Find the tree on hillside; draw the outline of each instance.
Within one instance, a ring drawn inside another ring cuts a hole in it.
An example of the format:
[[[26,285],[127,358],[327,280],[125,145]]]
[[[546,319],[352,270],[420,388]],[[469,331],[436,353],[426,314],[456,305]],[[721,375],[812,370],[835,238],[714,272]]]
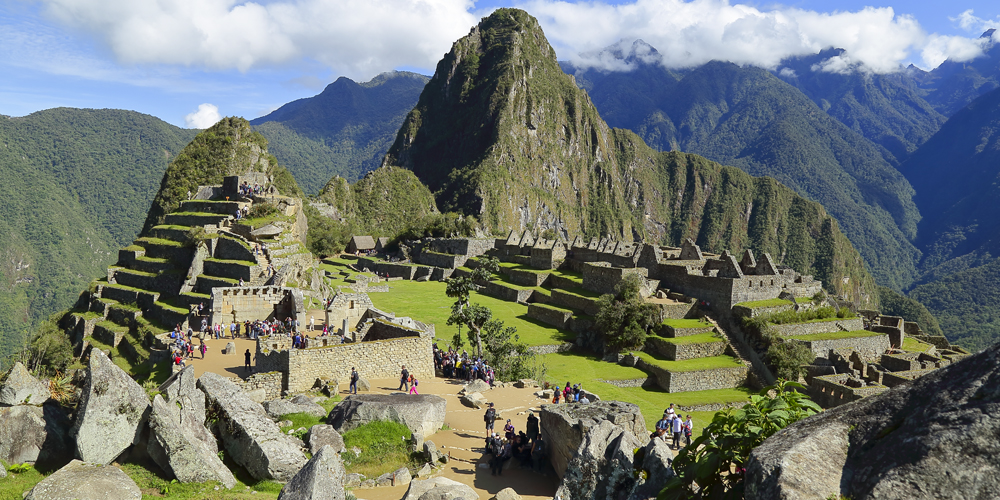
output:
[[[532,362],[534,358],[534,354],[525,343],[520,341],[516,328],[505,326],[501,320],[493,319],[483,324],[481,333],[485,350],[485,361],[494,368],[496,379],[503,381],[510,381],[530,377],[532,373]]]
[[[647,331],[659,321],[660,311],[656,305],[645,302],[640,292],[641,276],[634,274],[629,274],[615,286],[616,294],[605,294],[598,299],[599,311],[596,317],[597,327],[606,335],[606,347],[613,352],[639,348],[645,343]]]
[[[778,384],[764,388],[756,395],[750,396],[750,402],[739,409],[730,408],[716,413],[711,423],[704,428],[701,436],[679,452],[672,464],[675,474],[658,496],[658,500],[678,500],[696,498],[735,500],[744,498],[744,486],[745,470],[751,450],[775,433],[793,423],[821,411],[820,407],[797,389],[804,390],[804,385],[779,379]]]
[[[479,259],[479,265],[468,274],[460,277],[453,277],[448,280],[446,291],[447,296],[457,299],[452,308],[452,312],[447,321],[447,325],[462,325],[467,326],[469,339],[476,344],[478,357],[483,355],[483,344],[481,336],[481,332],[483,325],[492,319],[492,312],[487,308],[478,304],[470,304],[470,293],[478,288],[477,282],[486,282],[499,270],[499,261],[495,258]]]

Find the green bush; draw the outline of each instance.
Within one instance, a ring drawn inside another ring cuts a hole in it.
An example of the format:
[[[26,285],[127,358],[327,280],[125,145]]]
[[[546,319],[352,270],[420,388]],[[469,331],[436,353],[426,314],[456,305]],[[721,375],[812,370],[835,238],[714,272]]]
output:
[[[772,343],[767,352],[769,364],[774,371],[775,376],[783,379],[792,380],[798,380],[799,376],[804,373],[803,365],[811,363],[816,357],[811,350],[802,343],[794,341],[785,341]]]
[[[659,322],[660,310],[655,304],[646,303],[640,293],[640,276],[631,273],[615,286],[616,294],[605,294],[598,299],[599,309],[596,319],[597,327],[606,335],[606,347],[610,350],[616,352],[639,348],[644,344],[649,330]]]

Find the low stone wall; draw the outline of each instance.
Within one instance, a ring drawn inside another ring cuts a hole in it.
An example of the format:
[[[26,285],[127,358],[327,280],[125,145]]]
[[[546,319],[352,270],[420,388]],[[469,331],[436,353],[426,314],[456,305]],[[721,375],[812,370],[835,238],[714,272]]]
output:
[[[555,289],[551,293],[551,299],[550,303],[556,305],[581,311],[585,314],[592,316],[596,316],[600,310],[597,299],[581,296],[561,290]]]
[[[662,317],[672,319],[682,319],[687,318],[696,307],[696,302],[693,301],[689,303],[667,304],[658,304],[662,312]]]
[[[755,308],[743,306],[738,304],[733,306],[732,310],[732,314],[738,317],[756,317],[791,310],[795,307],[792,303],[785,304],[771,307],[761,307]]]
[[[244,264],[240,262],[226,262],[210,259],[206,259],[203,264],[203,272],[207,275],[234,279],[238,280],[242,278],[245,282],[249,283],[252,278],[252,276],[259,273],[259,266]],[[258,273],[254,273],[254,268],[258,268]]]
[[[415,260],[421,264],[429,265],[435,267],[453,269],[464,265],[468,258],[466,255],[446,254],[425,250],[419,254]]]
[[[215,239],[215,245],[213,255],[218,259],[247,261],[256,262],[256,257],[251,250],[245,246],[242,242],[232,237],[221,236]]]
[[[420,336],[378,341],[342,344],[328,347],[288,350],[288,378],[286,391],[292,393],[310,390],[318,377],[326,377],[333,380],[348,381],[352,367],[356,367],[362,377],[369,379],[393,379],[399,376],[401,365],[406,365],[409,372],[419,378],[430,379],[434,377],[432,346],[433,338],[429,336]]]
[[[545,305],[537,304],[529,304],[527,315],[529,318],[536,319],[550,325],[560,328],[567,328],[570,319],[573,315],[571,311],[565,311],[560,309],[556,309]]]
[[[804,323],[770,325],[775,333],[782,336],[791,336],[844,331],[856,331],[864,328],[862,317],[847,319],[837,319],[828,321]]]
[[[435,281],[442,281],[448,279],[456,271],[452,269],[434,268],[431,273],[429,279]]]
[[[165,224],[172,225],[189,226],[194,227],[210,225],[215,226],[229,217],[229,215],[179,215],[175,214],[167,214],[165,217]]]
[[[679,328],[664,324],[661,324],[660,331],[663,336],[670,338],[675,338],[701,334],[715,330],[712,324],[707,324],[703,327],[683,328]]]
[[[248,392],[260,389],[265,390],[265,400],[270,400],[277,399],[282,397],[282,389],[284,385],[284,373],[276,371],[256,373],[244,380],[237,379],[237,383],[242,387],[243,391]]]
[[[912,370],[894,372],[883,372],[882,382],[884,385],[891,388],[913,380],[929,373],[935,370],[935,368],[928,369]]]
[[[532,290],[528,289],[518,289],[511,287],[499,282],[491,281],[485,284],[481,291],[485,295],[507,301],[523,303],[527,302],[529,298],[532,294]]]
[[[303,302],[301,290],[286,287],[270,286],[261,287],[233,287],[215,288],[212,293],[210,316],[209,323],[237,321],[241,322],[268,318],[274,316],[283,320],[287,317],[293,317],[299,320],[301,326],[304,318],[300,317],[305,312],[297,310],[297,306]]]
[[[584,265],[582,269],[583,279],[583,288],[600,294],[615,293],[615,287],[623,278],[626,274],[637,274],[644,278],[647,278],[648,270],[644,268],[629,268],[613,267],[609,262],[592,262]]]
[[[509,281],[519,286],[534,287],[541,286],[549,276],[549,273],[536,272],[524,270],[509,269],[505,269],[501,271],[508,276]]]
[[[159,281],[157,275],[150,275],[142,274],[126,269],[114,269],[109,272],[114,282],[121,285],[144,290],[159,290]]]
[[[734,388],[745,384],[748,372],[746,367],[721,368],[708,370],[685,372],[671,372],[665,369],[648,363],[640,358],[636,363],[636,367],[651,374],[656,378],[657,386],[669,393]]]
[[[829,340],[823,340],[809,341],[798,339],[794,340],[803,343],[818,357],[826,357],[830,350],[845,349],[852,349],[858,352],[864,361],[869,362],[875,362],[879,361],[882,354],[890,349],[890,345],[888,335],[883,334],[875,336]]]
[[[392,277],[398,277],[403,279],[412,280],[417,270],[417,266],[401,263],[388,263],[365,257],[359,258],[356,267],[361,270],[366,270],[371,272],[375,272],[380,275]]]
[[[815,376],[809,386],[810,397],[818,404],[824,408],[832,408],[873,395],[886,391],[889,387],[881,386],[868,386],[855,388],[844,385],[843,381],[850,377],[846,374]]]
[[[194,253],[194,249],[190,247],[182,246],[162,245],[144,242],[140,243],[145,249],[145,253],[146,257],[167,259],[176,262],[190,262]]]
[[[562,343],[564,344],[541,345],[529,347],[529,350],[534,353],[540,355],[557,353],[571,351],[575,345],[574,343]]]
[[[646,342],[646,349],[651,352],[657,353],[669,360],[676,361],[699,358],[719,356],[725,353],[728,344],[720,339],[716,342],[683,344],[674,344],[660,337],[650,336]]]

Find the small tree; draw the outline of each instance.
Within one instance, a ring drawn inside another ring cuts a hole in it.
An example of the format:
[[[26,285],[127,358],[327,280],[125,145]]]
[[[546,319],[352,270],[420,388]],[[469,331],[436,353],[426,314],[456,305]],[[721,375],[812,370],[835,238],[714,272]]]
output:
[[[487,308],[477,304],[470,304],[470,293],[478,288],[477,282],[489,280],[499,269],[499,261],[495,257],[479,260],[479,265],[469,275],[448,279],[446,290],[446,295],[457,299],[452,308],[452,312],[447,321],[447,325],[464,325],[469,329],[468,334],[470,341],[475,343],[478,357],[483,355],[483,348],[481,336],[482,326],[492,318],[492,312]]]
[[[798,380],[800,375],[804,373],[803,365],[811,363],[815,358],[815,354],[807,347],[802,343],[794,341],[777,341],[772,343],[767,352],[769,363],[775,370],[775,375],[780,378],[790,380]]]
[[[658,496],[658,500],[677,500],[695,498],[735,500],[744,498],[744,485],[745,469],[751,450],[781,429],[797,421],[821,411],[820,407],[803,394],[793,389],[805,389],[800,383],[779,380],[778,384],[765,388],[756,395],[750,396],[750,402],[739,409],[730,408],[716,413],[711,423],[703,429],[702,435],[678,453],[672,464],[675,474]]]
[[[516,328],[505,326],[501,320],[493,319],[483,324],[482,331],[482,338],[485,349],[485,358],[488,364],[493,367],[497,378],[502,381],[510,381],[530,377],[534,368],[533,364],[534,354],[525,343],[520,341],[519,335],[516,334]]]
[[[601,296],[599,300],[599,311],[596,317],[596,322],[601,331],[606,334],[606,347],[615,352],[639,348],[645,343],[647,332],[659,319],[660,312],[656,305],[645,302],[640,292],[641,277],[635,274],[629,274],[615,286],[616,294],[606,294]]]

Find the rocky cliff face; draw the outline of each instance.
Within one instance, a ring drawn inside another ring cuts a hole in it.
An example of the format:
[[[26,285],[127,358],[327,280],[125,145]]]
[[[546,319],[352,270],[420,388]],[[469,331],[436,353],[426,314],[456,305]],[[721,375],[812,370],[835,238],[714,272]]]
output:
[[[708,251],[746,248],[770,253],[781,263],[818,277],[837,291],[866,303],[874,297],[872,281],[860,257],[821,206],[800,197],[771,178],[755,178],[735,168],[724,167],[696,155],[655,152],[632,132],[611,128],[601,119],[586,92],[577,88],[572,78],[562,71],[536,19],[517,9],[498,9],[452,46],[406,119],[383,163],[411,169],[435,194],[439,209],[474,215],[489,229],[498,233],[513,229],[555,229],[564,235],[610,236],[624,240],[640,239],[674,245],[690,237]]]

